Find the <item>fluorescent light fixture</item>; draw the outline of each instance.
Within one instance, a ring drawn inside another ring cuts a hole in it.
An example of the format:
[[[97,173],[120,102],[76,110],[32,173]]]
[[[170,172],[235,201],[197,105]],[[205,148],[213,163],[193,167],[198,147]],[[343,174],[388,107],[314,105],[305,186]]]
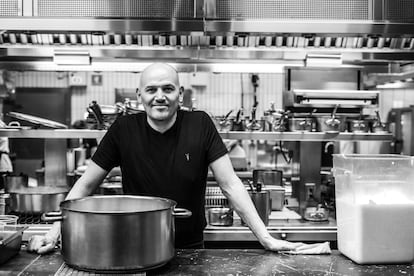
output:
[[[327,67],[338,66],[342,65],[342,55],[340,54],[316,54],[308,53],[306,56],[306,67],[311,67],[315,66],[320,67]]]
[[[88,51],[74,51],[72,50],[70,51],[54,50],[53,62],[58,65],[90,65],[91,63],[91,59],[90,55]]]
[[[259,64],[245,63],[247,64],[239,63],[215,63],[211,64],[206,64],[206,66],[210,67],[211,72],[224,73],[283,73],[285,66],[291,66],[288,64]],[[294,66],[298,66],[295,63]]]

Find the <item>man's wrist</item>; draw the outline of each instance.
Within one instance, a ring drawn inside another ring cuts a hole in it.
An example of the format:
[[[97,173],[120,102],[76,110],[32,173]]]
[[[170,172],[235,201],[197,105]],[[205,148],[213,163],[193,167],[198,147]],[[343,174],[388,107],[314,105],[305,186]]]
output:
[[[268,248],[274,238],[269,234],[265,235],[259,238],[259,241],[263,247]]]

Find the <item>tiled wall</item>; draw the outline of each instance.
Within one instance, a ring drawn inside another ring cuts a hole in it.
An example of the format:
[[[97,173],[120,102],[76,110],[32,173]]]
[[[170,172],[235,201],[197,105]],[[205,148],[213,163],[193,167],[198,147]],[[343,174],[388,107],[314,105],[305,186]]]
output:
[[[381,114],[384,119],[385,120],[389,110],[393,108],[398,108],[407,107],[414,104],[414,88],[400,88],[396,89],[380,89],[381,93],[380,102],[380,108]]]
[[[214,115],[223,115],[229,111],[234,109],[234,114],[242,105],[242,92],[243,94],[243,105],[246,113],[250,112],[253,101],[253,87],[251,83],[251,74],[229,73],[216,74],[202,73],[195,75],[191,73],[180,73],[180,83],[184,88],[193,90],[194,105],[198,109],[204,110]],[[88,72],[82,72],[79,76],[85,79],[86,86],[71,86],[72,97],[71,101],[72,109],[72,122],[78,119],[84,118],[86,108],[91,101],[94,100],[101,104],[115,104],[115,88],[130,88],[134,89],[138,87],[140,74],[135,73],[113,72],[104,72],[100,73]],[[271,101],[275,102],[277,108],[282,108],[282,102],[283,74],[259,74],[259,86],[257,90],[257,101],[259,102],[257,114],[263,114],[264,110],[269,108]],[[16,87],[65,87],[69,86],[69,73],[65,72],[15,72]],[[92,85],[92,75],[102,75],[102,85]]]
[[[245,111],[249,113],[253,104],[253,87],[251,83],[251,74],[245,73],[223,73],[219,74],[201,73],[194,75],[190,73],[180,73],[180,81],[182,86],[192,89],[196,107],[215,115],[223,115],[232,110],[237,111],[242,105],[242,94],[243,96],[243,104]],[[138,87],[140,74],[120,72],[103,72],[99,73],[89,72],[84,72],[79,75],[84,79],[86,86],[71,86],[72,96],[71,102],[72,108],[71,112],[73,121],[84,118],[87,105],[94,99],[101,104],[115,104],[115,88],[134,88]],[[280,73],[259,74],[259,86],[257,90],[258,110],[257,115],[263,114],[263,111],[269,108],[270,102],[276,102],[276,108],[282,108],[282,95],[284,76]],[[14,72],[17,87],[69,87],[69,72]],[[400,107],[414,105],[414,89],[381,89],[380,104],[379,108],[382,118],[386,119],[389,110],[394,107]],[[102,75],[102,85],[92,85],[92,75]]]

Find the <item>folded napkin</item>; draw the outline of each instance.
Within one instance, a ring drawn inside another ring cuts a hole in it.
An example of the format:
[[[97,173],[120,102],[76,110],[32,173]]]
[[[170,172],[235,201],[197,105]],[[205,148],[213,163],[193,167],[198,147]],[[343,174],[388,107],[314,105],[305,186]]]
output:
[[[293,250],[285,251],[283,251],[283,253],[294,254],[305,254],[310,255],[315,254],[313,255],[322,254],[330,254],[331,252],[330,246],[329,242],[324,242],[324,243],[304,244],[301,245]]]

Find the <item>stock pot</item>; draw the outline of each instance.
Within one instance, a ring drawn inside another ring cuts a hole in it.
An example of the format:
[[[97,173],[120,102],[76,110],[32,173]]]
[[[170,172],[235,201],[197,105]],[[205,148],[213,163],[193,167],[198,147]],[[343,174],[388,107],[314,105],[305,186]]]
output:
[[[65,198],[68,192],[68,188],[64,187],[40,186],[42,187],[24,187],[16,189],[9,190],[8,192],[10,196],[10,209],[12,212],[25,213],[41,213],[59,210],[59,205]]]
[[[111,273],[149,270],[164,265],[175,256],[174,240],[175,236],[174,217],[191,217],[191,211],[175,208],[176,202],[165,198],[121,195],[112,195],[110,196],[93,196],[72,200],[65,200],[60,204],[62,216],[52,220],[62,220],[61,232],[62,236],[62,255],[65,262],[70,266],[82,270],[105,273]]]

